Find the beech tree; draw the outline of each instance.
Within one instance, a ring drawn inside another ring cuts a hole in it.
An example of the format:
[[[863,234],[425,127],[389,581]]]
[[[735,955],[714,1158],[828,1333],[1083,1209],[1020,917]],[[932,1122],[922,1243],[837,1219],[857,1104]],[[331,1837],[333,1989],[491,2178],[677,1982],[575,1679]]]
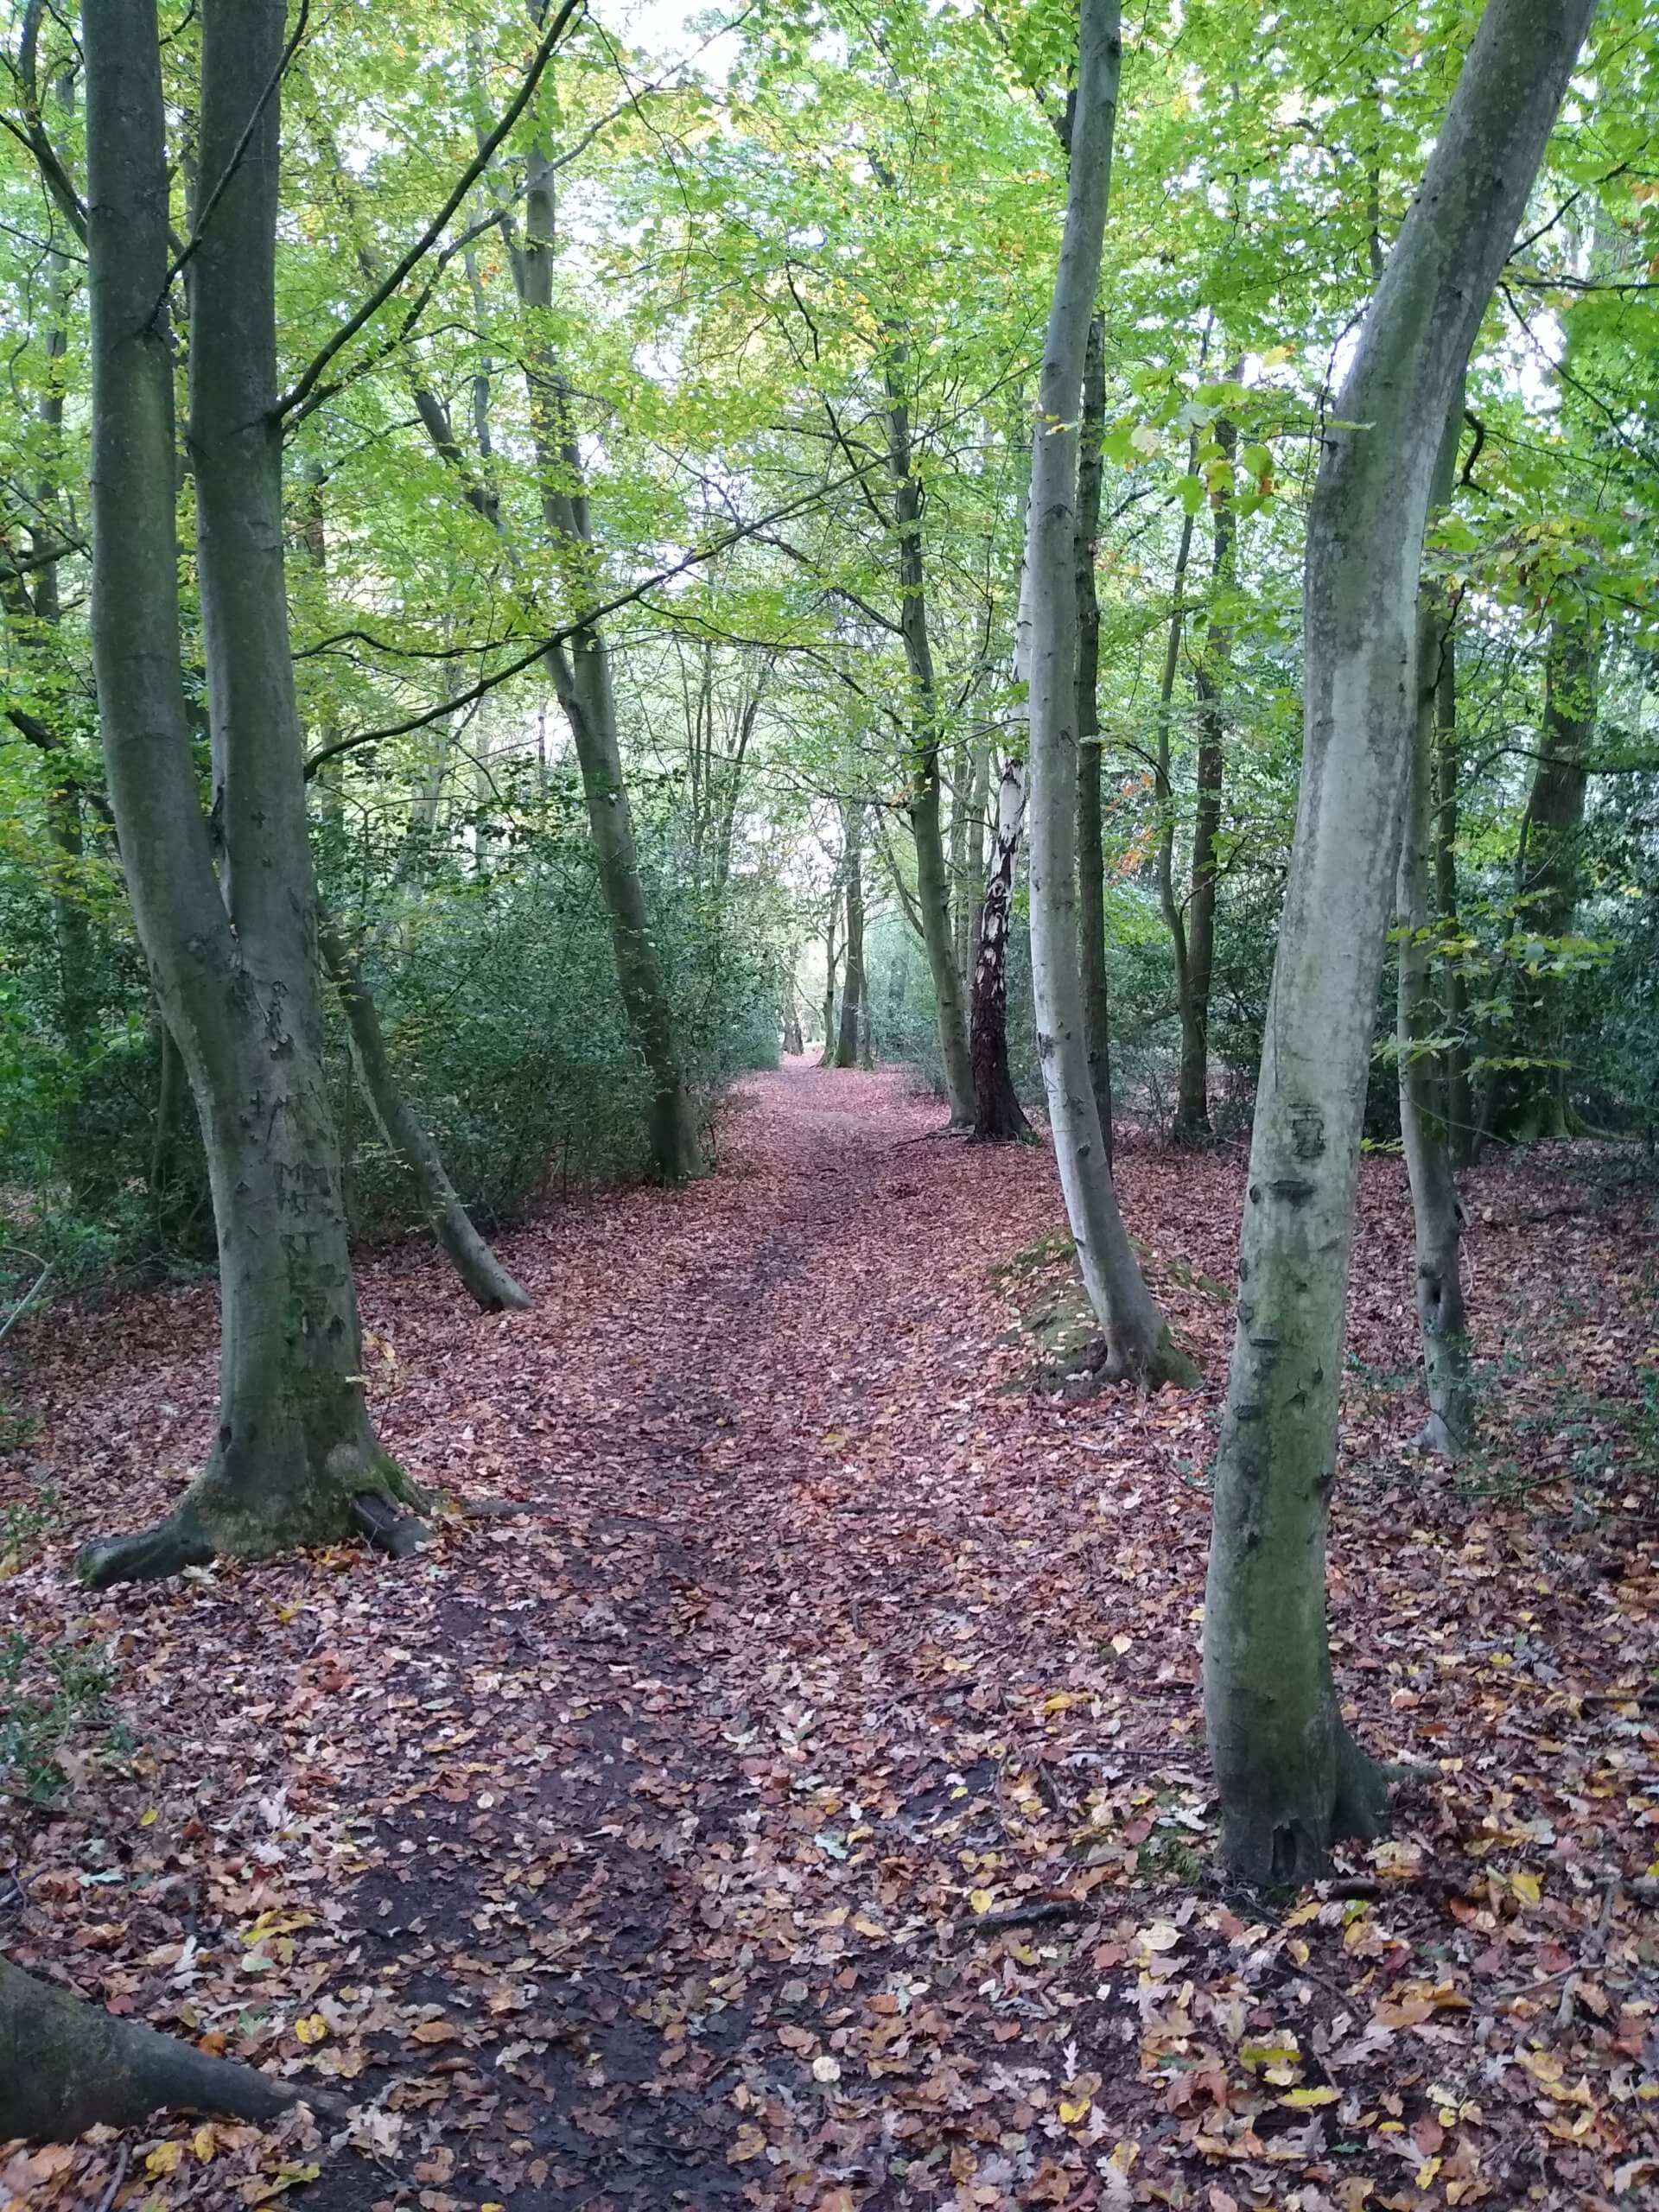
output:
[[[219,1258],[222,1335],[219,1414],[213,1457],[172,1514],[155,1529],[89,1546],[79,1571],[92,1586],[340,1537],[382,1508],[419,1503],[414,1486],[378,1445],[365,1402],[359,1328],[341,1197],[338,1147],[321,1068],[315,901],[306,819],[303,757],[287,627],[273,292],[283,0],[210,0],[202,10],[198,215],[182,252],[192,325],[188,448],[194,482],[214,790],[210,810],[197,792],[180,643],[172,360],[166,304],[175,271],[169,224],[168,159],[155,6],[90,0],[84,11],[88,114],[88,283],[92,315],[93,645],[108,783],[135,917],[165,1020],[188,1072],[208,1156]]]
[[[1032,965],[1040,1056],[1058,1170],[1084,1281],[1108,1340],[1106,1374],[1148,1387],[1196,1379],[1145,1285],[1115,1197],[1091,1071],[1077,957],[1076,841],[1078,770],[1077,551],[1080,405],[1088,336],[1105,226],[1121,61],[1120,8],[1103,0],[1084,0],[1064,233],[1042,359],[1028,505],[1025,586],[1029,614],[1030,844]]]
[[[1418,575],[1433,474],[1449,408],[1534,179],[1596,0],[1491,0],[1476,33],[1418,194],[1395,241],[1329,421],[1308,524],[1304,603],[1305,733],[1300,802],[1258,1090],[1240,1255],[1238,1315],[1218,1458],[1204,1631],[1205,1714],[1222,1803],[1224,1860],[1245,1878],[1302,1881],[1322,1868],[1335,1839],[1376,1833],[1384,1809],[1386,1773],[1355,1742],[1338,1704],[1325,1619],[1325,1530],[1335,1465],[1342,1337],[1374,992],[1391,902],[1415,706]]]

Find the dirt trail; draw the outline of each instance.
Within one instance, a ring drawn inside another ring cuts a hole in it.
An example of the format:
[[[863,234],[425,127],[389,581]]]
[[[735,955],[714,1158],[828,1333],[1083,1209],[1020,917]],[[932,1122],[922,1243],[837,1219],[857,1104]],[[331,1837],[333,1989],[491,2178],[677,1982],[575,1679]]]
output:
[[[1008,1387],[1029,1352],[1001,1340],[1036,1277],[996,1271],[1060,1218],[1047,1154],[927,1141],[938,1113],[896,1076],[823,1073],[798,1063],[741,1084],[722,1119],[719,1173],[688,1191],[618,1192],[549,1216],[505,1242],[534,1312],[477,1319],[418,1249],[378,1255],[361,1272],[377,1413],[386,1442],[434,1486],[534,1504],[534,1516],[448,1524],[429,1558],[396,1565],[349,1551],[110,1595],[87,1632],[117,1639],[122,1701],[145,1749],[77,1783],[63,1815],[21,1837],[8,1942],[107,1999],[379,2100],[378,2154],[288,2147],[323,2171],[297,2201],[331,2212],[392,2204],[546,2212],[665,2206],[1123,2205],[1122,2144],[1136,2145],[1135,2184],[1205,2190],[1207,2174],[1319,2168],[1308,2118],[1230,2057],[1240,2034],[1291,2029],[1328,2052],[1408,1971],[1524,1980],[1488,1932],[1457,1933],[1409,1888],[1369,1949],[1332,1925],[1249,1931],[1202,1887],[1209,1819],[1194,1650],[1207,1517],[1199,1483],[1224,1365],[1229,1306],[1196,1283],[1231,1274],[1238,1163],[1128,1149],[1120,1170],[1128,1216],[1206,1372],[1205,1391],[1068,1407]],[[1354,1382],[1334,1598],[1340,1660],[1368,1738],[1386,1752],[1461,1758],[1402,1847],[1456,1852],[1525,1726],[1551,1730],[1550,1768],[1590,1791],[1615,1708],[1559,1699],[1583,1671],[1637,1680],[1653,1656],[1651,1558],[1541,1549],[1535,1522],[1427,1493],[1399,1454],[1409,1408],[1363,1377]],[[196,1290],[57,1319],[30,1347],[42,1438],[72,1510],[62,1542],[3,1591],[16,1618],[43,1628],[79,1611],[63,1571],[73,1540],[158,1511],[209,1433],[213,1305]],[[1352,1327],[1370,1372],[1409,1358],[1408,1245],[1395,1168],[1368,1170]],[[1565,1561],[1552,1625],[1539,1599],[1521,1677],[1506,1637],[1542,1560]],[[1597,1283],[1605,1344],[1609,1276],[1593,1224],[1560,1249],[1560,1283]],[[1088,1894],[1083,1916],[1010,1927],[1010,1907]],[[158,2202],[242,2202],[213,2166]],[[1380,2042],[1353,2061],[1366,2099],[1397,2078]],[[1491,2174],[1506,2156],[1501,2118],[1479,2142]],[[1637,1748],[1623,1741],[1619,1790],[1636,1789]]]

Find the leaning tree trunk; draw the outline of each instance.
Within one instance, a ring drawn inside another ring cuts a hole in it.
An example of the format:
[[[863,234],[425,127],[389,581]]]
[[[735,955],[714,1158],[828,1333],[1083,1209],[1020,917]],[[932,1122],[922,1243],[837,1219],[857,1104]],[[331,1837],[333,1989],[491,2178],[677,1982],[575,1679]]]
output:
[[[1075,583],[1078,630],[1077,680],[1078,781],[1077,811],[1078,954],[1088,1060],[1106,1162],[1111,1166],[1114,1145],[1114,1111],[1110,1064],[1109,983],[1106,961],[1102,750],[1098,713],[1099,606],[1096,570],[1103,472],[1101,441],[1104,430],[1106,396],[1103,317],[1097,313],[1090,318],[1086,346],[1081,414]]]
[[[364,983],[357,955],[324,919],[319,918],[319,950],[346,1019],[354,1068],[391,1156],[408,1175],[422,1213],[466,1290],[484,1311],[526,1310],[532,1300],[479,1232],[449,1179],[434,1141],[406,1097],[393,1070],[373,1000]]]
[[[171,1572],[221,1553],[251,1556],[343,1536],[378,1502],[414,1495],[376,1441],[366,1408],[337,1147],[321,1056],[314,891],[307,835],[301,733],[286,627],[274,308],[278,123],[275,86],[285,31],[283,0],[207,0],[201,11],[200,149],[207,219],[192,259],[191,444],[199,526],[198,565],[212,715],[218,854],[197,794],[180,652],[171,353],[165,311],[170,245],[165,123],[154,0],[86,0],[92,397],[93,648],[109,784],[138,933],[192,1086],[207,1148],[219,1245],[222,1325],[219,1418],[212,1458],[170,1518],[152,1531],[89,1546],[79,1570],[93,1585]]]
[[[1027,668],[1030,735],[1030,889],[1033,973],[1038,1037],[1056,1157],[1084,1282],[1108,1340],[1106,1377],[1127,1376],[1144,1387],[1197,1380],[1147,1288],[1116,1202],[1091,1077],[1077,961],[1076,834],[1078,738],[1076,562],[1080,402],[1088,331],[1101,262],[1121,60],[1118,0],[1084,0],[1078,84],[1061,255],[1044,346],[1027,517],[1026,588],[1030,641]]]
[[[842,995],[833,1065],[841,1069],[855,1069],[859,1065],[861,1047],[861,1020],[865,995],[864,913],[861,860],[862,808],[855,802],[843,802],[842,810],[843,827],[843,872],[846,925]]]
[[[1435,1057],[1424,1033],[1436,1025],[1429,968],[1429,872],[1430,803],[1443,653],[1450,648],[1452,623],[1445,593],[1426,582],[1419,594],[1416,702],[1397,871],[1397,1050],[1402,1134],[1414,1212],[1416,1308],[1422,1342],[1429,1414],[1418,1441],[1421,1447],[1447,1459],[1459,1459],[1473,1439],[1473,1388],[1460,1263],[1461,1212],[1446,1122],[1437,1109]],[[1432,512],[1450,499],[1463,407],[1459,385],[1430,494]]]
[[[942,828],[940,709],[931,647],[923,544],[922,490],[913,471],[908,409],[901,383],[906,348],[895,342],[889,349],[886,365],[888,465],[893,480],[900,594],[900,627],[911,686],[912,732],[908,812],[917,857],[917,899],[937,1010],[944,1080],[951,1128],[967,1131],[973,1121],[973,1084],[962,978],[956,962],[951,924],[950,885]]]
[[[1230,661],[1231,618],[1226,602],[1235,586],[1236,566],[1236,512],[1230,496],[1224,490],[1215,506],[1211,608],[1195,679],[1198,706],[1198,733],[1194,822],[1185,934],[1185,988],[1183,998],[1183,1033],[1173,1137],[1177,1143],[1200,1144],[1211,1135],[1209,1109],[1209,1025],[1217,887],[1217,843],[1221,825],[1224,761],[1224,691]],[[1224,416],[1214,425],[1215,440],[1229,461],[1237,443],[1235,426]]]
[[[1010,760],[999,784],[986,890],[979,920],[971,1000],[971,1052],[975,1093],[974,1138],[977,1141],[1029,1141],[1033,1135],[1012,1083],[1007,1042],[1007,951],[1011,923],[1014,880],[1026,808],[1026,775],[1023,763]]]
[[[158,2110],[189,2110],[266,2123],[302,2101],[333,2109],[314,2089],[275,2079],[250,2066],[215,2056],[131,2019],[119,2018],[55,1986],[35,1980],[0,1955],[0,2141],[14,2139],[72,2142],[91,2126],[137,2127]]]
[[[1594,0],[1489,0],[1428,166],[1369,310],[1352,368],[1332,410],[1308,522],[1305,595],[1305,744],[1298,818],[1266,1028],[1241,1249],[1237,1323],[1218,1453],[1204,1630],[1205,1718],[1221,1798],[1223,1863],[1237,1878],[1301,1882],[1324,1867],[1334,1838],[1375,1834],[1385,1810],[1385,1777],[1351,1738],[1338,1708],[1325,1617],[1326,1509],[1335,1476],[1343,1328],[1375,992],[1388,923],[1412,734],[1418,580],[1426,517],[1442,427],[1545,144]]]

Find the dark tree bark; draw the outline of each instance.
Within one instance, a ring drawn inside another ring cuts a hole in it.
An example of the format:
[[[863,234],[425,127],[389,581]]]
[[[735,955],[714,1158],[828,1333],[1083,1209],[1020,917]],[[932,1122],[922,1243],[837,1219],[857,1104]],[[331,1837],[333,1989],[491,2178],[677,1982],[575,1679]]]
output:
[[[933,987],[940,1036],[942,1065],[951,1128],[966,1131],[973,1119],[973,1089],[961,975],[957,966],[952,939],[950,880],[942,830],[940,709],[930,639],[924,546],[922,487],[914,473],[909,411],[903,383],[906,349],[896,340],[889,347],[885,363],[888,465],[893,485],[900,599],[900,628],[912,690],[912,735],[908,812],[917,856],[917,902]]]
[[[200,151],[208,219],[192,257],[191,445],[199,523],[198,564],[212,719],[217,843],[197,797],[180,652],[171,354],[164,302],[171,252],[165,125],[154,0],[87,0],[82,12],[87,80],[92,380],[93,647],[109,785],[138,933],[191,1084],[207,1154],[219,1244],[222,1324],[219,1426],[212,1458],[169,1519],[150,1532],[88,1546],[79,1569],[92,1585],[168,1573],[220,1553],[253,1556],[347,1535],[364,1492],[413,1499],[406,1478],[378,1447],[366,1408],[336,1141],[321,1060],[315,898],[307,831],[302,743],[286,625],[274,311],[278,111],[274,86],[284,35],[283,0],[207,0],[202,9]]]
[[[1224,690],[1230,663],[1231,626],[1224,605],[1236,582],[1236,514],[1230,496],[1224,492],[1214,506],[1211,602],[1195,677],[1198,707],[1198,741],[1191,878],[1185,925],[1185,988],[1180,997],[1183,1030],[1178,1097],[1173,1135],[1177,1143],[1197,1144],[1210,1138],[1208,1037],[1217,885],[1217,867],[1224,771]],[[1224,416],[1214,425],[1214,438],[1230,461],[1237,444],[1235,426]]]
[[[26,1974],[0,1955],[0,2138],[72,2142],[90,2126],[137,2127],[157,2111],[191,2110],[256,2122],[267,2122],[302,2101],[330,2112],[334,2107],[314,2090],[283,2082],[246,2065],[217,2057],[131,2019],[120,2019],[60,1988]]]
[[[1401,1125],[1414,1214],[1415,1302],[1423,1350],[1429,1414],[1418,1441],[1421,1447],[1449,1460],[1462,1457],[1474,1437],[1474,1399],[1460,1262],[1461,1211],[1447,1134],[1437,1105],[1437,1065],[1423,1043],[1435,1011],[1429,975],[1429,818],[1442,654],[1450,645],[1451,619],[1443,592],[1426,580],[1419,592],[1416,702],[1397,873],[1396,906],[1398,925],[1396,1036]],[[1461,382],[1454,397],[1431,493],[1430,514],[1451,499],[1463,410]]]
[[[1585,763],[1593,741],[1598,710],[1599,639],[1594,622],[1574,607],[1559,613],[1551,622],[1546,647],[1544,708],[1539,753],[1522,826],[1516,868],[1518,934],[1554,940],[1571,933],[1576,914],[1588,773]],[[1519,1030],[1515,1057],[1526,1056],[1530,1065],[1503,1071],[1497,1078],[1493,1133],[1514,1143],[1570,1134],[1566,1042],[1561,1033],[1560,981],[1554,975],[1528,973],[1523,963],[1518,983]]]
[[[1435,790],[1433,835],[1436,906],[1443,925],[1455,925],[1460,906],[1456,851],[1459,822],[1457,700],[1457,625],[1451,607],[1444,607],[1439,636],[1433,755]],[[1469,1071],[1467,984],[1460,959],[1441,962],[1440,974],[1444,1028],[1452,1041],[1442,1059],[1443,1113],[1453,1167],[1464,1168],[1473,1161],[1477,1134],[1476,1101]]]
[[[1386,1777],[1361,1751],[1341,1718],[1325,1614],[1327,1503],[1336,1471],[1342,1339],[1375,995],[1393,894],[1416,683],[1416,597],[1426,516],[1443,427],[1492,287],[1510,248],[1595,0],[1488,0],[1430,161],[1365,320],[1354,362],[1331,411],[1308,521],[1305,601],[1305,743],[1298,818],[1267,1022],[1240,1255],[1237,1321],[1218,1453],[1204,1626],[1205,1716],[1222,1805],[1222,1862],[1236,1878],[1302,1883],[1323,1871],[1335,1838],[1375,1834],[1385,1813]]]
[[[1007,1042],[1007,949],[1011,927],[1013,889],[1026,805],[1024,764],[1010,760],[1000,781],[985,895],[979,920],[971,1000],[971,1052],[975,1095],[974,1138],[978,1141],[1030,1141],[1033,1134],[1012,1083]]]
[[[856,801],[843,801],[841,809],[843,829],[842,869],[846,929],[842,1001],[833,1065],[842,1070],[858,1066],[861,1050],[861,1024],[865,993],[864,947],[864,910],[861,869],[862,808]]]
[[[1106,957],[1102,778],[1103,766],[1098,715],[1099,607],[1096,572],[1103,470],[1101,446],[1106,405],[1103,318],[1097,312],[1090,321],[1085,355],[1079,450],[1077,549],[1078,789],[1077,809],[1078,952],[1088,1062],[1107,1166],[1111,1166],[1114,1147],[1114,1111],[1110,1059],[1109,986]]]
[[[326,921],[319,918],[320,951],[346,1022],[354,1069],[390,1153],[409,1177],[421,1211],[464,1287],[483,1311],[527,1310],[533,1300],[476,1228],[448,1175],[435,1142],[408,1101],[393,1070],[373,1000],[362,981],[358,957]]]

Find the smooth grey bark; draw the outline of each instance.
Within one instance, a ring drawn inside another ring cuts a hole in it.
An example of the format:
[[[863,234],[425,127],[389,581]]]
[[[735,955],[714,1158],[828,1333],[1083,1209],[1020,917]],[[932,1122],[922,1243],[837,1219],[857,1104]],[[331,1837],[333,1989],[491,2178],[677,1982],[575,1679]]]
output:
[[[933,988],[940,1039],[942,1067],[951,1128],[966,1131],[973,1121],[973,1086],[962,976],[956,962],[951,925],[950,887],[942,826],[940,708],[930,637],[924,550],[922,487],[914,473],[909,412],[903,381],[907,350],[896,339],[888,347],[884,365],[887,406],[886,416],[888,467],[893,484],[900,603],[899,626],[912,691],[908,813],[917,857],[916,899]]]
[[[1031,1141],[1033,1134],[1015,1091],[1009,1066],[1007,1038],[1007,951],[1011,926],[1014,882],[1026,810],[1026,774],[1023,762],[1010,760],[1000,778],[985,893],[979,918],[971,998],[971,1051],[975,1092],[974,1139],[978,1141]]]
[[[1090,318],[1085,352],[1080,435],[1076,571],[1078,636],[1077,680],[1078,780],[1077,814],[1078,956],[1089,1066],[1108,1168],[1113,1159],[1114,1130],[1104,904],[1104,868],[1102,783],[1103,768],[1098,713],[1099,606],[1096,572],[1103,474],[1101,442],[1105,423],[1106,393],[1103,316],[1097,313]]]
[[[1333,1839],[1375,1833],[1384,1814],[1386,1775],[1360,1751],[1338,1710],[1325,1612],[1327,1509],[1336,1470],[1341,1346],[1375,992],[1390,907],[1414,709],[1415,604],[1427,510],[1443,424],[1535,172],[1595,0],[1489,0],[1424,176],[1367,315],[1352,366],[1331,411],[1308,524],[1305,590],[1305,741],[1298,817],[1266,1028],[1241,1246],[1237,1320],[1217,1460],[1204,1633],[1205,1713],[1221,1802],[1223,1864],[1236,1878],[1301,1882],[1324,1868]]]
[[[1116,0],[1083,0],[1080,61],[1062,246],[1042,357],[1027,517],[1024,594],[1030,644],[1024,657],[1029,721],[1031,943],[1038,1039],[1057,1161],[1083,1280],[1108,1342],[1105,1378],[1128,1377],[1144,1388],[1197,1379],[1147,1288],[1116,1205],[1090,1068],[1077,957],[1076,844],[1078,742],[1076,563],[1080,407],[1088,330],[1101,264],[1121,62],[1120,9]]]
[[[309,2087],[284,2082],[250,2066],[214,2056],[132,2019],[118,2018],[56,1986],[32,1978],[0,1955],[0,2138],[72,2142],[91,2126],[137,2127],[157,2110],[188,2110],[267,2122],[302,2101],[334,2109]]]
[[[483,1311],[527,1310],[533,1300],[479,1232],[448,1175],[435,1143],[408,1101],[393,1070],[373,999],[362,981],[359,957],[325,919],[319,917],[320,952],[346,1019],[354,1069],[382,1135],[394,1158],[408,1175],[423,1217],[464,1287]]]
[[[1426,580],[1418,591],[1415,704],[1396,880],[1398,1082],[1402,1141],[1414,1213],[1414,1300],[1424,1355],[1428,1417],[1417,1441],[1422,1448],[1448,1459],[1460,1459],[1474,1439],[1475,1406],[1460,1261],[1461,1213],[1447,1132],[1438,1107],[1436,1058],[1423,1046],[1438,1014],[1429,972],[1431,925],[1429,894],[1430,795],[1434,772],[1438,704],[1442,690],[1441,656],[1450,646],[1452,620],[1443,592]],[[1462,382],[1459,382],[1429,495],[1431,514],[1451,498],[1463,410]]]
[[[306,825],[301,735],[286,628],[273,307],[278,124],[273,83],[285,31],[283,0],[207,0],[201,12],[200,156],[213,210],[192,259],[191,444],[199,520],[198,562],[217,786],[212,828],[198,800],[181,664],[171,351],[166,311],[168,184],[157,31],[153,0],[88,0],[82,12],[87,74],[92,383],[93,649],[109,786],[137,924],[163,1014],[188,1072],[207,1148],[219,1247],[222,1326],[219,1423],[212,1457],[173,1515],[153,1531],[89,1545],[77,1565],[91,1585],[165,1573],[221,1553],[252,1556],[346,1535],[365,1491],[412,1499],[407,1480],[378,1446],[367,1413],[338,1155],[321,1058],[314,892]]]
[[[1237,517],[1230,495],[1223,492],[1214,506],[1211,605],[1194,677],[1198,710],[1198,737],[1190,884],[1185,921],[1185,988],[1181,995],[1182,1040],[1173,1137],[1177,1143],[1197,1144],[1210,1138],[1208,1039],[1217,888],[1217,845],[1222,817],[1225,734],[1224,697],[1230,662],[1232,626],[1224,608],[1236,584]],[[1236,447],[1236,429],[1223,416],[1214,424],[1214,439],[1230,462]]]
[[[861,1023],[865,992],[864,941],[864,909],[861,867],[862,806],[856,801],[842,801],[841,809],[843,830],[842,864],[846,930],[842,1001],[833,1064],[841,1070],[857,1067],[861,1048]]]

